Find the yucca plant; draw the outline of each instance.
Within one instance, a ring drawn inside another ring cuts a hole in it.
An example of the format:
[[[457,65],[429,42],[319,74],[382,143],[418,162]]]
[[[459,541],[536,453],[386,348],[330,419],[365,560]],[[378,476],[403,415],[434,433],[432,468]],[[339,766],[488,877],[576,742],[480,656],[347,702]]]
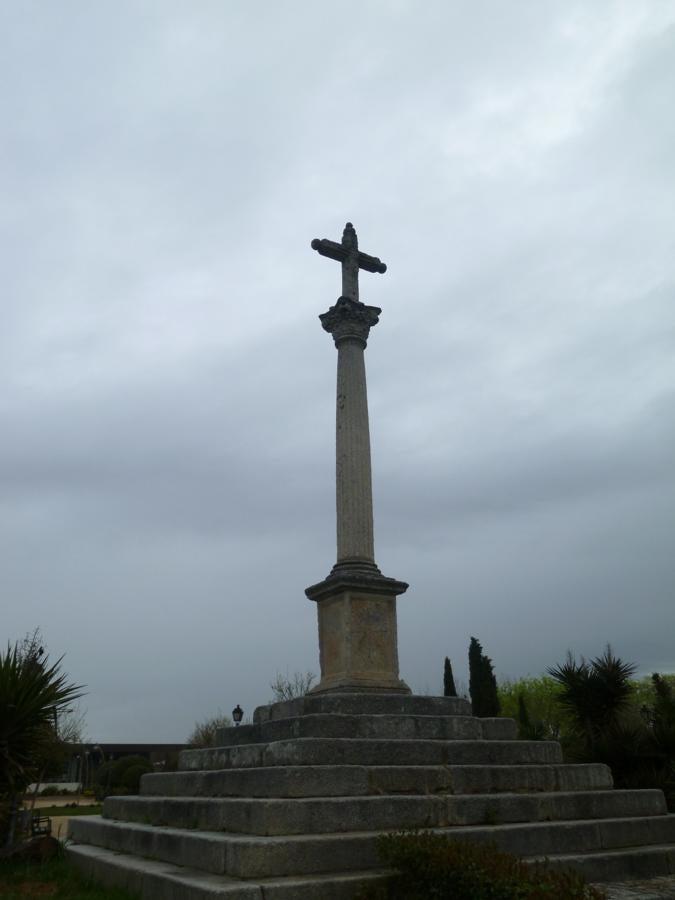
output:
[[[582,657],[579,664],[570,651],[564,663],[548,669],[548,673],[562,688],[557,700],[569,714],[584,740],[587,752],[593,755],[598,741],[618,726],[622,714],[629,705],[634,690],[630,680],[637,667],[625,662],[613,654],[608,644],[603,655],[589,661]]]
[[[0,653],[0,793],[8,799],[9,815],[5,844],[10,847],[14,839],[14,825],[19,798],[37,774],[38,762],[46,746],[53,741],[55,714],[83,694],[82,686],[68,683],[66,674],[61,671],[62,656],[51,666],[47,655],[41,658],[22,654],[18,645],[8,646],[6,654]]]

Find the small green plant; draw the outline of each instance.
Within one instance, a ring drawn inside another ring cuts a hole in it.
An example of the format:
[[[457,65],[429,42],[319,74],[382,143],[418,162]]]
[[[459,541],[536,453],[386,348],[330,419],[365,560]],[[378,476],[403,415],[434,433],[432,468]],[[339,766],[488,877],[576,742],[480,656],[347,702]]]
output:
[[[577,873],[556,871],[545,864],[527,864],[516,856],[498,850],[494,845],[449,839],[437,834],[401,832],[380,836],[378,847],[383,863],[396,871],[387,882],[361,895],[362,900],[504,900],[605,900],[605,893],[588,885]]]

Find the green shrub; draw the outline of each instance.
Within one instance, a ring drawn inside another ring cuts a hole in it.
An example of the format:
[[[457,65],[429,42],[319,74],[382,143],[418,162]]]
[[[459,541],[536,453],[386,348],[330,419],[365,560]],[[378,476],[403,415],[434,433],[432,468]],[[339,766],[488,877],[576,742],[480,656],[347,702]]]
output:
[[[516,680],[505,680],[500,683],[498,689],[501,711],[501,715],[518,720],[519,727],[519,738],[524,739],[532,739],[533,729],[546,740],[560,740],[565,746],[573,729],[569,716],[563,711],[558,701],[562,689],[554,679],[546,675],[536,677],[527,676]],[[525,706],[527,722],[523,716],[522,704]]]
[[[101,800],[108,796],[121,796],[138,793],[141,774],[154,770],[152,764],[142,756],[128,756],[102,764],[96,773],[95,794],[97,799]]]
[[[122,779],[122,786],[126,788],[129,794],[138,794],[140,787],[140,779],[142,775],[152,770],[152,765],[148,762],[138,763],[128,767],[124,772]]]
[[[40,794],[45,796],[54,795],[59,795],[60,791],[57,785],[52,784],[48,784],[40,790]]]
[[[557,684],[556,702],[565,714],[568,725],[565,736],[561,736],[565,762],[605,762],[611,769],[616,788],[658,788],[663,790],[670,810],[675,812],[675,677],[654,673],[650,679],[630,680],[636,667],[616,656],[608,645],[603,655],[589,661],[582,658],[579,664],[570,652],[565,662],[547,671]]]
[[[517,857],[500,851],[493,845],[454,840],[430,833],[392,833],[379,838],[378,847],[383,863],[397,871],[386,884],[362,895],[362,900],[463,900],[605,900],[604,892],[589,886],[577,873],[552,870],[544,864],[527,865]]]

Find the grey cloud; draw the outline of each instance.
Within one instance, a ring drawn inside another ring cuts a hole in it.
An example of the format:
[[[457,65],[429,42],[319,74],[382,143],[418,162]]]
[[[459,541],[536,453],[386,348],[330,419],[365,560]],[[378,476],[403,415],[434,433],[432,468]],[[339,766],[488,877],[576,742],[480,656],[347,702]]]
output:
[[[385,277],[363,275],[363,299],[384,309],[368,350],[378,564],[412,585],[399,604],[402,673],[418,689],[438,690],[443,655],[451,655],[460,675],[469,635],[476,632],[505,676],[540,672],[568,649],[595,654],[607,640],[646,670],[675,668],[671,647],[673,386],[673,126],[666,107],[673,70],[673,16],[669,11],[574,3],[519,7],[371,2],[316,10],[173,4],[49,9],[27,4],[0,12],[4,71],[0,93],[7,139],[2,145],[3,328],[0,334],[0,469],[3,623],[9,640],[40,624],[53,651],[65,650],[72,677],[89,684],[89,730],[98,740],[180,740],[199,716],[266,701],[274,672],[318,667],[315,614],[302,589],[325,575],[334,561],[333,456],[335,350],[316,319],[339,295],[339,268],[310,252],[312,237],[337,238],[346,218],[355,221],[363,248],[388,262]]]

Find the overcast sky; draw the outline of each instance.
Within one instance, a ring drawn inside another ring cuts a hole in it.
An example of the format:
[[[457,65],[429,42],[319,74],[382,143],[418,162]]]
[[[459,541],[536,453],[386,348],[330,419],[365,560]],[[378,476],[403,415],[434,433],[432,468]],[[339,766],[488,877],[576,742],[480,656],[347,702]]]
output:
[[[316,611],[303,589],[326,576],[335,560],[334,463],[335,348],[317,319],[340,295],[339,266],[309,249],[313,237],[339,239],[346,220],[355,222],[362,249],[388,263],[386,275],[361,275],[361,299],[384,310],[366,351],[373,459],[376,559],[384,574],[411,583],[398,605],[401,674],[417,692],[440,693],[445,654],[463,682],[470,635],[479,637],[500,678],[542,673],[568,651],[594,656],[608,643],[643,673],[675,671],[675,115],[675,3],[671,2],[299,2],[67,2],[0,5],[2,327],[0,331],[1,630],[5,644],[40,626],[53,657],[63,653],[71,679],[86,684],[87,735],[94,741],[182,741],[197,721],[240,703],[248,713],[270,699],[273,676],[318,668]]]

